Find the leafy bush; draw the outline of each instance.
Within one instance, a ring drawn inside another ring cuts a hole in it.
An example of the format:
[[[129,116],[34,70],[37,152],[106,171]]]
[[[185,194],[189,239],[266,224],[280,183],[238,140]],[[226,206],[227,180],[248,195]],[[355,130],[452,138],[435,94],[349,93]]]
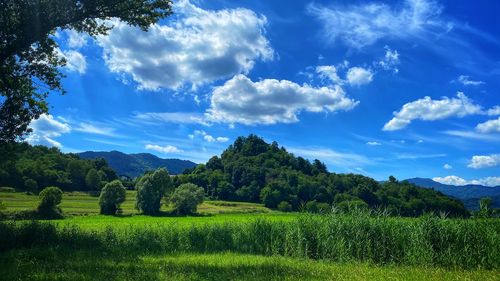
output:
[[[174,192],[170,200],[174,204],[176,212],[180,214],[191,214],[196,213],[197,206],[203,202],[204,196],[204,190],[200,187],[194,184],[187,183],[185,184],[181,184]]]
[[[147,174],[141,178],[137,184],[137,195],[136,208],[144,213],[149,215],[156,214],[160,211],[161,205],[161,201],[164,195],[171,192],[173,187],[172,182],[168,173],[166,169],[162,168],[157,170],[151,174]]]
[[[279,211],[286,212],[291,212],[292,210],[292,206],[289,202],[285,201],[283,201],[279,203],[277,208],[278,208]]]
[[[120,208],[120,204],[124,202],[126,197],[126,191],[125,189],[119,180],[115,180],[105,185],[101,192],[99,199],[100,210],[101,214],[112,215],[116,214]]]
[[[12,187],[0,187],[0,192],[10,193],[14,193],[15,191],[16,190]]]
[[[318,202],[314,200],[315,201],[310,201],[306,203],[305,208],[306,211],[312,213],[326,213],[330,211],[331,211],[331,206],[327,203]]]
[[[41,216],[49,218],[58,218],[62,217],[62,212],[58,205],[61,203],[63,192],[58,187],[50,186],[52,187],[47,187],[41,191],[39,195],[40,201],[38,208],[38,212]]]

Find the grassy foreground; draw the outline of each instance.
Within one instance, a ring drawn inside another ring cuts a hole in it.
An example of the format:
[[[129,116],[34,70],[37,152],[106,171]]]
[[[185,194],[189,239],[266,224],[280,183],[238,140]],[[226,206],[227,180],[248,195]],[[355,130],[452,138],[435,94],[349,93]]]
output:
[[[3,280],[142,280],[278,280],[434,280],[498,280],[499,271],[477,270],[453,270],[438,268],[399,266],[376,266],[365,263],[347,263],[339,264],[317,261],[279,257],[267,257],[252,255],[228,253],[210,254],[137,255],[130,255],[119,253],[106,253],[91,251],[64,249],[35,249],[28,250],[18,250],[0,254],[0,275]]]

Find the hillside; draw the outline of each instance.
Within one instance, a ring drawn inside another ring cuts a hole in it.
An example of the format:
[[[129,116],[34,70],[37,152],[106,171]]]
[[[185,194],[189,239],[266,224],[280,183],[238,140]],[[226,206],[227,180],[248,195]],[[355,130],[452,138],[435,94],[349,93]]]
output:
[[[462,201],[468,209],[474,210],[479,208],[478,202],[481,198],[486,197],[491,197],[493,200],[493,207],[500,208],[500,186],[492,187],[485,186],[479,185],[468,185],[460,186],[448,185],[437,182],[431,179],[425,178],[412,178],[408,180],[409,182],[422,187],[433,189],[437,191],[441,192],[447,195],[458,199]]]
[[[214,156],[206,164],[202,164],[176,177],[174,182],[178,185],[187,182],[197,184],[205,189],[206,195],[214,199],[263,203],[268,207],[283,210],[299,210],[306,209],[313,212],[329,209],[333,206],[340,209],[349,209],[353,207],[378,209],[382,208],[391,213],[406,216],[417,216],[425,212],[445,212],[455,216],[464,216],[469,215],[462,202],[430,189],[418,187],[405,181],[401,182],[392,177],[386,182],[380,183],[371,178],[360,175],[350,174],[338,174],[329,172],[324,164],[318,160],[311,162],[301,157],[296,157],[274,142],[270,145],[256,135],[250,135],[246,137],[239,137],[222,153],[221,157]]]
[[[142,175],[145,171],[152,170],[162,167],[166,167],[170,174],[180,174],[186,169],[195,167],[196,163],[187,160],[173,159],[163,159],[148,153],[130,154],[126,154],[118,151],[102,152],[87,151],[87,152],[77,154],[83,159],[89,159],[104,158],[111,167],[120,175],[125,175],[133,178]]]

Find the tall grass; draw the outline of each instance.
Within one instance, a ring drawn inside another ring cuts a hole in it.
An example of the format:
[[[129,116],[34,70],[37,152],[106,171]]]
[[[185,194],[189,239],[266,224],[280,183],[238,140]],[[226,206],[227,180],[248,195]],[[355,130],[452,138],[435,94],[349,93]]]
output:
[[[500,268],[500,220],[457,220],[426,216],[412,219],[370,215],[360,213],[355,215],[302,215],[292,221],[271,221],[263,219],[252,220],[245,223],[233,222],[198,224],[187,227],[181,227],[171,224],[136,226],[117,229],[110,227],[100,230],[87,231],[73,225],[58,227],[48,223],[37,222],[23,223],[0,223],[0,251],[37,246],[63,246],[77,249],[82,248],[131,253],[203,253],[232,252],[267,255],[275,255],[336,261],[341,262],[359,261],[377,264],[394,264],[496,269]]]

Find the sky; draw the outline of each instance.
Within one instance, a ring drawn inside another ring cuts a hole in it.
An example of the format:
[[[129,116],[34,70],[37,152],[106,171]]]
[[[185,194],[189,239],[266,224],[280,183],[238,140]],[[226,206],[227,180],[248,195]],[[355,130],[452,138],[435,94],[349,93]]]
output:
[[[322,160],[333,173],[360,173],[382,181],[391,175],[398,178],[427,177],[443,183],[459,185],[476,183],[493,186],[500,185],[500,26],[497,13],[500,9],[499,1],[452,1],[414,0],[392,1],[285,1],[279,1],[175,0],[174,14],[153,25],[145,32],[116,20],[108,21],[114,28],[106,35],[95,38],[69,30],[58,30],[54,37],[59,45],[59,52],[69,63],[61,70],[66,76],[62,82],[68,94],[51,94],[49,113],[32,122],[33,133],[26,139],[31,143],[58,147],[64,152],[119,150],[126,153],[148,152],[163,158],[180,158],[202,163],[219,154],[239,136],[255,134],[270,142],[275,141],[297,156]]]

